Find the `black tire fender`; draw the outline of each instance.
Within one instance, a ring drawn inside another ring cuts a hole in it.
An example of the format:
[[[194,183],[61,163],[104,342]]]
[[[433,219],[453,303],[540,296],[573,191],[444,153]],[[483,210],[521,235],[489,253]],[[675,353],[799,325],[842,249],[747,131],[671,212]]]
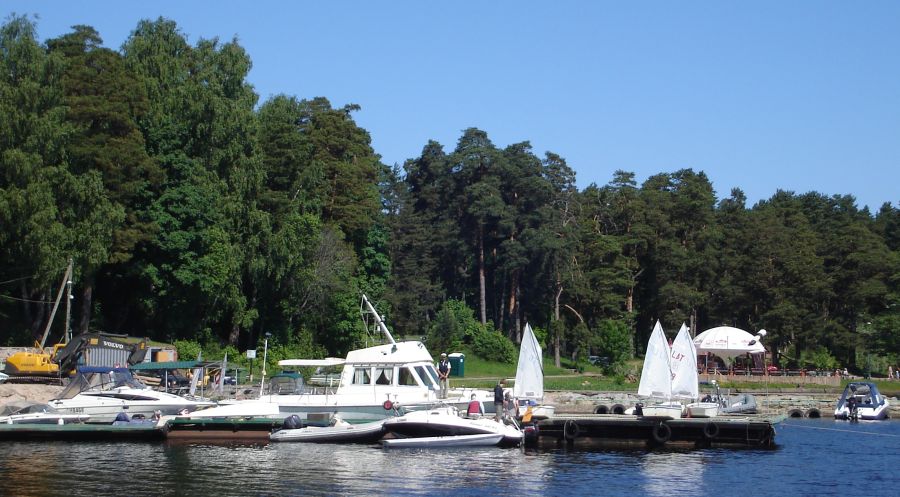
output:
[[[806,411],[805,416],[806,417],[812,419],[817,419],[821,418],[821,413],[819,409],[815,408],[811,408]]]
[[[572,441],[580,435],[580,428],[578,424],[574,420],[570,419],[565,422],[563,432],[564,438],[568,441]]]
[[[668,442],[671,437],[672,433],[671,428],[665,423],[659,423],[653,427],[652,434],[654,441],[661,444]]]
[[[792,409],[788,411],[788,417],[791,418],[801,418],[805,415],[801,409]]]
[[[612,414],[622,415],[625,414],[625,410],[626,410],[625,406],[621,404],[615,404],[610,408]]]
[[[594,414],[609,414],[610,411],[608,406],[601,404],[596,407],[594,411]]]
[[[708,422],[710,423],[705,424],[703,430],[703,434],[705,438],[710,440],[714,439],[719,435],[720,429],[719,425],[713,422]]]

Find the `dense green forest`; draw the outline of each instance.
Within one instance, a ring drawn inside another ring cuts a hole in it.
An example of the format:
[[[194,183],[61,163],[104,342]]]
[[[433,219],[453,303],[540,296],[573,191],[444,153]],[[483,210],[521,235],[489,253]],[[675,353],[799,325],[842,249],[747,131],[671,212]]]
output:
[[[641,353],[655,319],[672,331],[685,321],[697,331],[723,324],[768,332],[766,342],[778,363],[796,367],[862,367],[900,362],[900,211],[888,202],[875,213],[857,207],[854,196],[782,191],[749,207],[739,188],[720,200],[706,174],[689,169],[659,173],[638,184],[633,173],[611,170],[609,184],[577,189],[574,168],[556,153],[537,154],[526,141],[498,148],[483,129],[465,129],[452,149],[432,140],[401,166],[386,166],[352,116],[357,105],[335,106],[326,99],[279,95],[262,102],[246,79],[252,60],[236,40],[202,39],[192,46],[172,20],[141,21],[118,51],[104,47],[100,33],[84,25],[60,37],[40,42],[35,21],[11,15],[0,34],[0,345],[26,345],[43,334],[68,260],[74,260],[73,332],[96,330],[242,350],[255,347],[270,332],[272,350],[311,356],[339,355],[367,337],[359,312],[360,293],[366,293],[400,336],[427,336],[430,349],[466,346],[490,358],[510,359],[525,321],[538,328],[548,352],[560,360],[604,354],[617,363]],[[58,314],[51,337],[58,340],[63,330]]]

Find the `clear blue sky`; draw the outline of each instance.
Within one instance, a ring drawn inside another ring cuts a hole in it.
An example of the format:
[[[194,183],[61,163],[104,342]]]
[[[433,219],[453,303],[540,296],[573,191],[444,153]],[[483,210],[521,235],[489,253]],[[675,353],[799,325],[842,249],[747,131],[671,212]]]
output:
[[[0,13],[38,14],[38,32],[42,41],[68,32],[71,25],[84,24],[96,27],[108,47],[118,49],[140,19],[163,17],[175,20],[192,45],[202,38],[238,39],[254,62],[248,79],[263,100],[280,93],[305,98],[325,96],[337,107],[351,102],[363,106],[354,118],[371,133],[374,148],[388,165],[417,156],[430,138],[452,150],[465,127],[483,128],[498,147],[529,139],[538,155],[550,150],[566,158],[577,174],[579,186],[608,183],[617,168],[635,172],[640,183],[653,174],[687,168],[706,171],[721,199],[737,186],[745,191],[750,205],[781,190],[852,195],[875,212],[883,202],[900,203],[900,1],[646,1],[334,1],[98,1],[0,0]]]

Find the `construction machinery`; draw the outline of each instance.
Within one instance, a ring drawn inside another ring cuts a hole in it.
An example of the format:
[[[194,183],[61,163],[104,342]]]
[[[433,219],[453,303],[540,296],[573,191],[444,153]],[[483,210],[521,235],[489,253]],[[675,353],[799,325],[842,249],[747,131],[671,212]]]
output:
[[[9,377],[9,382],[36,382],[59,381],[62,376],[68,376],[78,365],[124,367],[143,361],[147,351],[147,341],[122,335],[103,333],[85,333],[70,339],[69,319],[71,298],[71,279],[73,266],[70,260],[51,313],[40,342],[35,341],[35,349],[28,351],[21,351],[7,357],[4,371]],[[64,340],[50,349],[44,348],[55,315],[66,288],[68,288]]]
[[[3,372],[10,376],[10,382],[21,381],[42,381],[42,379],[59,379],[60,368],[52,359],[65,344],[56,344],[49,353],[44,347],[61,299],[63,295],[63,290],[68,288],[67,296],[65,332],[64,341],[69,337],[69,319],[71,303],[71,294],[73,263],[70,259],[56,298],[53,308],[40,341],[35,341],[35,348],[30,351],[21,351],[8,356]]]

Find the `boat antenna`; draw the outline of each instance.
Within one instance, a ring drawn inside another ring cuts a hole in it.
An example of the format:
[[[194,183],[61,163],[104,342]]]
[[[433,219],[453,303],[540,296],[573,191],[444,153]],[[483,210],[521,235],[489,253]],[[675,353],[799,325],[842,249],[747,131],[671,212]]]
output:
[[[377,326],[385,336],[389,343],[396,344],[396,343],[390,332],[384,322],[382,318],[378,313],[372,304],[370,303],[365,294],[362,294],[362,300],[363,304],[371,315],[374,317],[375,322]]]

